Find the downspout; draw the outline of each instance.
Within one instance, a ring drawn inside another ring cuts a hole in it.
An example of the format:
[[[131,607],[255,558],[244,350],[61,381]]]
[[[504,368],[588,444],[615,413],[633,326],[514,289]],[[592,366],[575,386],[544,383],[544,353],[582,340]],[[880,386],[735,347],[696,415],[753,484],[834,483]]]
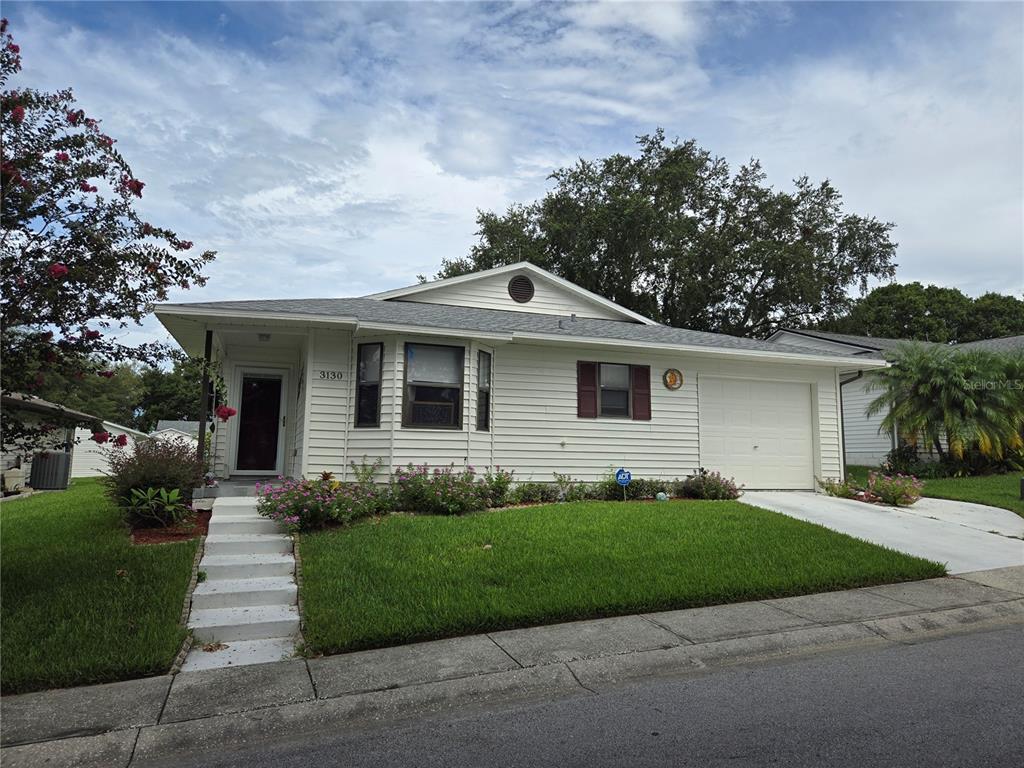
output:
[[[839,409],[840,419],[842,420],[844,411],[843,396],[843,387],[847,384],[860,379],[864,376],[861,369],[856,375],[844,380],[840,378],[839,385]],[[848,475],[847,468],[845,422],[841,421],[842,425],[841,436],[842,464],[843,470],[843,481],[845,481]]]

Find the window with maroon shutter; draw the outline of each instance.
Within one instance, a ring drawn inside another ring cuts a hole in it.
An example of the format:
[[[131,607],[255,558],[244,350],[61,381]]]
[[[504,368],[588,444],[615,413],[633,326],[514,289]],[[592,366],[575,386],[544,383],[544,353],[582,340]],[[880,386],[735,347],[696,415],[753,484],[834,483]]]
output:
[[[579,418],[596,418],[598,413],[598,363],[579,361],[577,365],[577,402]]]
[[[577,362],[577,401],[579,418],[592,418],[603,417],[647,421],[651,420],[651,400],[650,367],[615,363]]]
[[[646,421],[651,420],[651,401],[650,366],[631,366],[632,404],[632,419]]]

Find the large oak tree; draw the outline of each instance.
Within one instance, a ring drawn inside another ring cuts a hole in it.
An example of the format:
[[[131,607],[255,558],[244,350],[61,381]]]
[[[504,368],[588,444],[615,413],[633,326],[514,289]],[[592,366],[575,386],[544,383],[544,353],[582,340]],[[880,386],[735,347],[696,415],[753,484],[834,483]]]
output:
[[[796,178],[792,192],[772,188],[756,159],[732,171],[726,161],[699,147],[694,141],[669,141],[660,130],[638,138],[639,154],[581,161],[552,173],[553,188],[539,201],[511,206],[505,213],[478,212],[478,241],[467,257],[443,261],[440,278],[527,260],[637,312],[676,326],[741,335],[765,336],[780,324],[800,325],[841,316],[851,304],[850,290],[866,291],[870,280],[891,278],[895,270],[891,223],[845,211],[838,191],[827,181],[812,183],[807,177]]]

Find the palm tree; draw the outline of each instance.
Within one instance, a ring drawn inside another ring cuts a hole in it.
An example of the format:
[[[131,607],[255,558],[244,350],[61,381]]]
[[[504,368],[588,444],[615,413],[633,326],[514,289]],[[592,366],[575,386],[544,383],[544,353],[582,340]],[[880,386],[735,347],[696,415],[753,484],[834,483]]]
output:
[[[987,458],[1002,459],[1008,449],[1022,448],[1021,432],[1024,427],[1024,354],[1001,354],[984,350],[961,351],[937,345],[907,344],[899,347],[890,359],[891,367],[870,374],[870,387],[882,391],[868,408],[868,415],[885,412],[882,424],[885,429],[904,435],[912,442],[922,441],[935,448],[941,460],[947,458],[944,440],[950,456],[959,461],[967,451],[976,450]]]

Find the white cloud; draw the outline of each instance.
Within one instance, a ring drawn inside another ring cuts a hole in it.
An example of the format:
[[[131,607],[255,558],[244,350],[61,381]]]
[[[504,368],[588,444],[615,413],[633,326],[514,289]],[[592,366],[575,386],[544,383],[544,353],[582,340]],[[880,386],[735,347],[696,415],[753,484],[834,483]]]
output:
[[[476,211],[538,198],[552,169],[582,158],[634,150],[634,137],[659,125],[737,163],[760,156],[772,182],[783,187],[797,174],[832,178],[853,210],[898,222],[900,277],[956,285],[970,291],[1023,289],[1020,12],[995,6],[949,7],[927,26],[908,21],[868,44],[800,57],[766,58],[748,69],[717,70],[706,61],[709,45],[737,51],[785,25],[799,24],[799,7],[622,3],[526,6],[355,4],[249,7],[281,35],[265,50],[222,41],[238,26],[229,14],[217,22],[217,39],[125,24],[132,37],[85,30],[59,18],[57,6],[28,9],[14,20],[27,67],[20,82],[50,89],[72,85],[88,112],[97,114],[147,186],[143,206],[150,218],[219,253],[207,288],[180,296],[184,300],[360,294],[392,287],[436,270],[442,258],[465,255],[474,240]]]

